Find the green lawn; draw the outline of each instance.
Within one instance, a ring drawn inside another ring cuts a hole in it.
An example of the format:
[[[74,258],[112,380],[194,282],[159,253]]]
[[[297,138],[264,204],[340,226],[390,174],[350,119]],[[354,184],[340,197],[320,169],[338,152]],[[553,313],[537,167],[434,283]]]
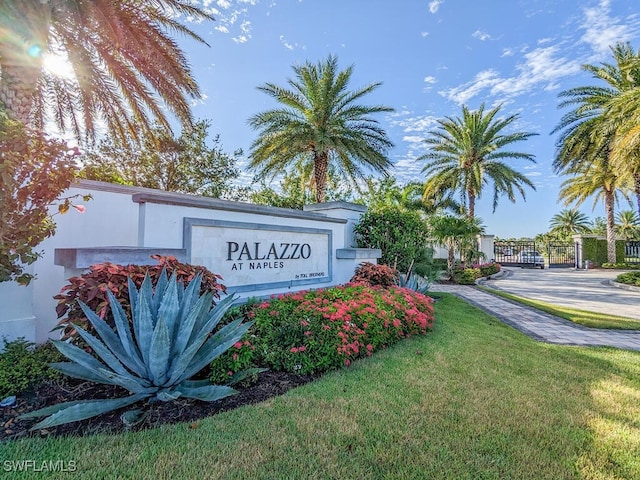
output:
[[[522,297],[500,290],[482,286],[477,286],[482,290],[519,303],[529,306],[558,317],[592,328],[631,330],[640,330],[640,320],[631,318],[607,314],[586,311],[563,306],[555,305]]]
[[[200,421],[195,425],[176,425],[138,433],[70,439],[34,439],[0,445],[0,472],[3,459],[74,460],[78,468],[69,478],[110,478],[361,479],[485,479],[525,478],[530,479],[603,478],[640,479],[640,353],[601,348],[564,347],[538,343],[453,296],[444,294],[436,304],[436,320],[433,333],[410,340],[260,405],[242,408]],[[43,473],[13,474],[1,478],[44,478]]]

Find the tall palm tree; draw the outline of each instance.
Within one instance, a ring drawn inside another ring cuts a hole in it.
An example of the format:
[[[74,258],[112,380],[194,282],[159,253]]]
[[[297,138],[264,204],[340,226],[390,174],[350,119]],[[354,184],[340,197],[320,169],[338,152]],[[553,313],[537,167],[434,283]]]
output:
[[[478,110],[470,111],[466,106],[462,106],[462,117],[453,118],[449,117],[438,120],[439,128],[431,132],[425,141],[430,147],[430,151],[417,160],[428,162],[422,170],[428,176],[424,186],[424,199],[441,196],[445,191],[451,196],[459,193],[469,218],[474,218],[476,200],[480,197],[485,186],[491,181],[493,185],[493,210],[495,211],[500,195],[504,194],[514,203],[516,190],[525,198],[525,185],[535,190],[533,183],[524,175],[514,170],[503,161],[507,159],[522,159],[535,162],[533,154],[504,150],[513,143],[523,141],[536,134],[523,132],[501,133],[517,119],[519,115],[512,115],[505,118],[495,118],[501,108],[499,106],[485,113],[483,103]]]
[[[606,156],[591,163],[582,163],[570,173],[574,175],[563,183],[560,192],[560,196],[568,204],[575,202],[580,205],[590,197],[594,197],[593,208],[597,204],[598,200],[602,200],[605,208],[607,247],[607,262],[616,263],[615,233],[615,224],[614,207],[619,191],[620,178]],[[574,217],[573,226],[581,226]]]
[[[562,236],[565,237],[569,235],[589,232],[590,228],[590,223],[587,216],[575,208],[570,209],[565,209],[553,216],[550,222],[550,229],[552,233],[557,233]]]
[[[560,93],[561,102],[559,107],[574,107],[562,119],[552,133],[564,130],[558,142],[559,148],[570,152],[574,145],[584,143],[584,139],[588,138],[592,149],[601,149],[606,146],[609,159],[620,173],[624,172],[629,175],[628,181],[633,183],[638,202],[638,209],[640,213],[640,157],[635,134],[640,132],[634,130],[640,119],[640,50],[636,53],[629,43],[618,43],[611,47],[614,63],[603,63],[599,65],[586,64],[582,66],[583,70],[590,72],[595,79],[604,82],[603,86],[596,85],[573,88]],[[561,167],[568,163],[560,151],[559,158],[554,165]],[[573,156],[572,161],[582,161],[579,156]]]
[[[294,66],[295,79],[288,79],[289,89],[268,83],[258,88],[281,103],[282,107],[262,112],[249,119],[249,125],[260,133],[252,145],[250,166],[263,178],[272,178],[300,161],[313,167],[316,198],[317,203],[325,202],[327,173],[331,164],[339,176],[355,182],[365,177],[363,166],[385,174],[391,165],[386,155],[387,149],[393,146],[385,132],[371,114],[394,111],[388,106],[364,106],[355,102],[378,87],[381,83],[375,83],[353,91],[346,90],[352,74],[353,65],[338,73],[337,57],[329,56],[326,60],[315,65],[308,62],[301,66]]]
[[[190,126],[192,122],[189,99],[199,97],[200,93],[184,54],[166,31],[179,32],[204,43],[203,39],[177,20],[177,13],[201,19],[213,18],[187,0],[91,0],[32,0],[4,1],[0,2],[0,27],[3,37],[0,47],[0,99],[11,116],[22,123],[42,130],[51,112],[59,128],[72,131],[78,137],[95,138],[97,125],[103,120],[111,132],[124,138],[150,128],[154,118],[169,130],[165,107],[175,114],[182,123]],[[72,78],[53,75],[43,68],[44,57],[49,54],[55,55],[59,62],[68,62],[74,73]]]
[[[636,212],[632,210],[622,210],[616,216],[616,234],[628,241],[629,240],[636,240],[640,238],[640,218]]]

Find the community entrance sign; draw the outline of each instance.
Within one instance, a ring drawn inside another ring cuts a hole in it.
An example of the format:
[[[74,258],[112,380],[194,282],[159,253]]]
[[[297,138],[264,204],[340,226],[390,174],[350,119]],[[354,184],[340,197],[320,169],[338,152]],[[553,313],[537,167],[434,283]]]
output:
[[[185,218],[185,243],[191,263],[204,266],[223,276],[225,285],[237,291],[246,291],[278,286],[302,285],[331,279],[332,271],[332,231],[323,229],[190,218]]]

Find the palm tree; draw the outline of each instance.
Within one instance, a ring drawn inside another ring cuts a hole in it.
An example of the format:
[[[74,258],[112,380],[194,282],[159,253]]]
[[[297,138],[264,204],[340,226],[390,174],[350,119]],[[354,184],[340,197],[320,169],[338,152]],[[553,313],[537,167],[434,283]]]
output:
[[[607,247],[607,262],[616,263],[614,206],[619,192],[618,186],[620,179],[606,157],[590,163],[580,163],[576,169],[570,172],[574,175],[563,183],[560,192],[560,197],[568,204],[575,202],[581,204],[590,197],[594,197],[593,208],[597,203],[601,198],[605,207]],[[582,227],[581,222],[576,222],[576,218],[573,218],[573,227]]]
[[[627,241],[632,240],[637,240],[640,236],[640,218],[636,212],[632,210],[622,210],[616,216],[616,234],[623,238]]]
[[[480,198],[484,187],[489,181],[493,182],[493,209],[495,212],[500,194],[505,194],[514,203],[516,190],[525,198],[524,185],[535,189],[533,183],[524,175],[514,170],[503,161],[507,159],[522,159],[535,162],[533,154],[504,150],[507,145],[525,140],[536,134],[523,132],[505,134],[500,133],[517,119],[519,115],[513,115],[500,119],[495,118],[500,110],[499,106],[485,113],[483,103],[478,110],[470,111],[466,106],[462,106],[462,117],[452,118],[448,117],[438,120],[439,126],[437,130],[429,132],[429,136],[425,141],[432,150],[417,159],[429,161],[422,171],[427,177],[424,187],[424,199],[441,196],[446,192],[450,197],[459,194],[469,218],[474,218],[476,199]]]
[[[455,255],[456,251],[461,252],[480,234],[484,233],[484,229],[481,224],[481,220],[475,217],[470,217],[447,215],[434,215],[428,220],[431,240],[447,249],[448,253],[447,260],[447,268],[449,275],[453,274]]]
[[[600,65],[583,65],[583,70],[591,73],[594,78],[602,81],[607,85],[578,87],[561,92],[559,96],[563,99],[559,107],[575,107],[565,115],[553,132],[564,130],[558,142],[559,147],[569,151],[573,148],[573,144],[585,143],[583,138],[588,138],[592,149],[601,149],[606,147],[609,159],[620,174],[625,173],[630,177],[628,181],[633,182],[640,213],[640,157],[637,153],[637,127],[640,116],[640,50],[636,53],[629,43],[618,43],[611,48],[614,64],[604,63]],[[557,163],[561,167],[568,163],[561,158]],[[580,160],[579,156],[574,155],[572,160]]]
[[[354,91],[348,91],[347,86],[352,74],[353,65],[341,72],[337,71],[337,57],[329,56],[326,60],[315,65],[308,62],[301,66],[294,66],[295,79],[288,79],[289,89],[268,83],[258,88],[282,104],[281,108],[262,112],[249,119],[249,126],[260,131],[258,137],[252,144],[250,168],[255,169],[261,178],[272,178],[299,162],[312,166],[317,203],[325,202],[327,174],[331,164],[339,176],[354,182],[365,177],[364,166],[385,174],[391,164],[385,153],[393,144],[371,114],[394,111],[388,106],[366,106],[354,103],[378,87],[381,83],[374,83]]]
[[[584,214],[580,212],[575,208],[570,209],[564,209],[559,213],[553,216],[550,222],[550,231],[564,237],[574,234],[583,233],[588,233],[590,229],[590,223],[588,217]]]
[[[129,134],[135,138],[140,131],[150,130],[153,118],[169,131],[169,123],[164,109],[168,108],[184,125],[192,125],[189,99],[201,96],[185,56],[166,30],[179,32],[204,43],[203,39],[177,20],[177,14],[189,15],[198,19],[213,18],[187,0],[152,0],[144,2],[137,0],[94,0],[90,1],[68,0],[22,0],[0,2],[0,30],[4,33],[0,47],[0,100],[13,118],[26,125],[42,130],[50,113],[60,129],[73,131],[77,138],[95,139],[97,125],[104,121],[109,131],[125,139]],[[46,55],[54,55],[58,62],[68,62],[74,73],[72,78],[53,75],[42,67]]]

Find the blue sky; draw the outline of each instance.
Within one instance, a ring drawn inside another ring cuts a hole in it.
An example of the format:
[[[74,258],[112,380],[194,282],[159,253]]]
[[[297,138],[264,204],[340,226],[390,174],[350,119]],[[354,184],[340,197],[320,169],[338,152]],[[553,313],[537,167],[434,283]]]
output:
[[[551,168],[557,137],[550,135],[563,113],[557,106],[559,91],[596,82],[580,69],[583,63],[610,62],[609,46],[618,41],[630,41],[635,49],[640,47],[640,5],[634,0],[231,0],[200,0],[200,5],[212,12],[217,21],[190,25],[212,46],[208,48],[183,37],[178,40],[188,55],[205,98],[193,107],[196,118],[212,120],[211,133],[219,133],[226,152],[241,148],[247,153],[256,133],[247,126],[248,117],[275,106],[270,98],[255,87],[269,81],[283,86],[292,73],[292,65],[323,60],[330,54],[337,55],[341,69],[354,64],[351,89],[378,81],[384,83],[362,103],[391,105],[396,112],[377,117],[396,146],[388,153],[395,166],[392,172],[401,183],[422,179],[422,164],[415,159],[425,152],[422,141],[439,117],[460,115],[462,103],[473,109],[485,102],[488,108],[502,103],[504,114],[520,114],[516,129],[540,134],[517,145],[518,150],[536,155],[536,164],[516,160],[511,165],[529,176],[538,190],[528,190],[526,199],[512,204],[504,197],[493,214],[490,190],[477,202],[477,212],[490,232],[499,236],[530,236],[547,231],[550,218],[563,207],[557,195],[562,178],[555,177]],[[604,214],[600,205],[592,213],[590,201],[580,208],[591,217]]]

